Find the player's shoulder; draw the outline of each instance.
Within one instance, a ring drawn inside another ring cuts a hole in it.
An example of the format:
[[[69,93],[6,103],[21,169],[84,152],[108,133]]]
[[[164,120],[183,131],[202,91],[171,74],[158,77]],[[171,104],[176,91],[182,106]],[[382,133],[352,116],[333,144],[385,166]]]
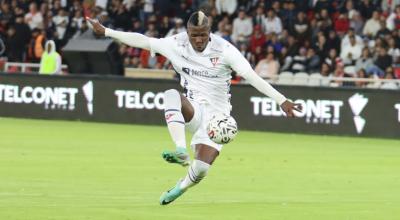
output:
[[[211,49],[215,51],[216,52],[224,53],[232,47],[233,47],[233,45],[223,38],[219,36],[214,34],[210,34],[211,42]]]
[[[189,43],[189,39],[187,34],[186,32],[183,32],[176,34],[169,37],[167,38],[179,45],[184,45],[188,43]]]

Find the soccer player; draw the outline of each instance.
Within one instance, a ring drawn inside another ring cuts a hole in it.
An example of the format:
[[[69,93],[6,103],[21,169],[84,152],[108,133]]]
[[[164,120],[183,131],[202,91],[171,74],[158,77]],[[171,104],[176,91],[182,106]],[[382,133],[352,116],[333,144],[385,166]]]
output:
[[[160,204],[165,205],[175,200],[191,187],[199,183],[205,176],[222,149],[222,145],[214,143],[208,136],[206,130],[207,123],[215,113],[221,113],[230,114],[231,109],[230,100],[230,82],[232,69],[262,93],[274,99],[280,106],[287,116],[294,117],[293,110],[301,111],[301,106],[291,102],[269,84],[257,75],[248,62],[234,46],[222,38],[210,33],[210,27],[209,18],[201,11],[192,13],[187,24],[187,31],[170,37],[158,39],[150,38],[138,33],[117,31],[104,27],[96,20],[87,18],[96,34],[116,39],[129,46],[149,50],[152,55],[159,53],[170,60],[175,70],[180,76],[184,94],[180,94],[176,89],[165,90],[164,104],[165,118],[170,135],[177,148],[173,151],[165,151],[162,155],[167,162],[179,164],[183,166],[189,166],[187,175],[182,179],[171,189],[161,195]],[[194,160],[190,163],[190,158],[186,148],[185,127],[194,134],[190,144],[194,151]]]

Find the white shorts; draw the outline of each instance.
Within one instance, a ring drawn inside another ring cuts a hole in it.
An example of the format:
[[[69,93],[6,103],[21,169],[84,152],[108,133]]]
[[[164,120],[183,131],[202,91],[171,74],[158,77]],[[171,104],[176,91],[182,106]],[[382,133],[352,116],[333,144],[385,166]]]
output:
[[[193,150],[194,150],[196,144],[204,144],[212,147],[221,152],[223,145],[213,142],[209,137],[207,133],[207,125],[209,121],[218,111],[212,108],[210,104],[206,103],[199,103],[189,100],[192,105],[194,109],[194,115],[191,121],[185,124],[186,129],[193,134],[191,142],[191,146]]]

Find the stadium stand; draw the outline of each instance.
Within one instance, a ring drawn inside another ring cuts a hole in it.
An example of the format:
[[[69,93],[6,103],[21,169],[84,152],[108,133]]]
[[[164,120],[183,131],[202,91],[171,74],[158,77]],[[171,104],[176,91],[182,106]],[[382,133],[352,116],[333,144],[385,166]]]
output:
[[[400,79],[400,0],[385,1],[381,0],[366,0],[362,1],[344,0],[317,0],[311,1],[289,0],[280,1],[272,0],[255,0],[251,1],[237,0],[226,1],[212,0],[79,0],[68,1],[64,0],[27,1],[16,0],[2,0],[0,4],[0,33],[2,49],[1,62],[37,63],[43,50],[43,45],[46,40],[54,40],[60,53],[70,39],[82,38],[89,39],[96,39],[88,28],[84,16],[100,19],[105,26],[119,30],[139,32],[149,36],[160,37],[186,30],[184,26],[191,12],[201,9],[212,18],[212,32],[235,44],[254,67],[269,54],[274,53],[273,60],[279,62],[280,72],[291,71],[294,75],[294,83],[299,84],[318,85],[316,76],[310,77],[307,83],[298,81],[296,75],[302,71],[308,74],[320,71],[324,78],[331,77]],[[126,68],[172,69],[170,63],[164,58],[160,56],[153,58],[145,51],[120,45],[119,52]],[[381,87],[370,83],[355,83],[355,87]],[[278,78],[277,83],[292,84],[283,76]],[[336,86],[347,86],[338,80]],[[396,88],[394,85],[386,85],[382,88]],[[362,50],[368,50],[369,54],[364,56]],[[357,74],[362,69],[366,74]],[[323,79],[320,84],[324,85]]]

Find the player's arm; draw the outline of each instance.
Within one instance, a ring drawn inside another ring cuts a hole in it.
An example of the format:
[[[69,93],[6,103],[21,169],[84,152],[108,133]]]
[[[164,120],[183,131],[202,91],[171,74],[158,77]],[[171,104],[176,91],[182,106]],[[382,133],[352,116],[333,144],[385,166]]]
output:
[[[106,28],[97,20],[86,17],[86,20],[92,25],[90,25],[96,35],[110,37],[120,41],[121,42],[129,46],[143,49],[150,50],[150,42],[149,37],[146,36],[138,33],[132,32],[127,32],[117,31],[107,28]]]
[[[129,46],[149,50],[152,56],[158,53],[166,57],[167,57],[170,52],[170,46],[172,45],[171,38],[154,38],[148,37],[139,33],[131,32],[116,31],[108,28],[105,28],[99,21],[86,17],[87,21],[91,24],[90,26],[93,30],[96,35],[110,37],[119,41]]]
[[[228,63],[232,69],[245,79],[254,87],[258,90],[265,95],[270,97],[276,101],[280,106],[287,116],[292,117],[294,116],[293,111],[294,110],[301,112],[301,104],[296,104],[290,101],[283,95],[275,89],[267,82],[257,75],[249,63],[237,49],[233,46],[229,45],[225,52],[225,58]]]

